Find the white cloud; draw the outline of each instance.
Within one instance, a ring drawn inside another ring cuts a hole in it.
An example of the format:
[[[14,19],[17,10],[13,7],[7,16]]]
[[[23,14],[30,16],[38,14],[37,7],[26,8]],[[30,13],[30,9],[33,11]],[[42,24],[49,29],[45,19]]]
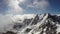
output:
[[[0,32],[5,32],[6,31],[6,27],[11,28],[7,26],[9,25],[7,24],[12,24],[12,20],[11,17],[3,15],[0,15]]]
[[[35,9],[44,10],[48,9],[50,6],[49,1],[47,0],[25,0],[24,2],[23,0],[21,4],[28,6],[26,7],[24,8],[27,9],[30,7]]]
[[[19,1],[17,0],[8,0],[7,3],[8,1],[8,6],[9,10],[8,8],[8,13],[13,14],[15,14],[18,13],[16,14],[21,13],[23,12],[23,10],[19,5]]]
[[[27,19],[34,18],[35,15],[33,14],[25,14],[23,15],[0,15],[0,32],[6,32],[7,30],[11,30],[13,26],[14,23],[19,23],[17,22],[21,23],[22,22],[18,20],[22,20],[23,21],[26,17]]]
[[[31,10],[29,8],[36,9],[36,10],[39,9],[39,10],[44,10],[47,9],[50,5],[48,0],[5,0],[5,1],[3,0],[3,3],[1,3],[1,8],[5,9],[4,8],[6,8],[6,14],[21,14],[24,13],[24,11]],[[8,6],[6,7],[6,6]],[[3,7],[5,7],[3,8]],[[5,12],[4,13],[5,13]]]
[[[25,2],[25,0],[17,0],[21,3],[22,2]]]
[[[36,9],[43,10],[47,9],[50,5],[48,0],[2,0],[2,2],[0,2],[0,4],[1,8],[0,6],[1,13],[2,13],[8,14],[6,13],[11,14],[20,14],[24,13],[25,9],[27,11],[28,10],[30,10],[30,8],[34,9],[38,10]],[[6,9],[5,10],[5,8],[6,8]],[[3,11],[4,11],[5,12],[3,12]],[[28,12],[29,12],[30,11],[28,11]]]
[[[45,10],[49,8],[50,4],[49,4],[48,0],[39,0],[41,1],[36,0],[34,1],[33,2],[33,3],[30,7],[32,6],[33,8],[41,10]]]
[[[35,1],[34,1],[33,5],[34,3],[35,7],[41,10],[45,10],[49,7],[49,3],[48,0],[40,0],[39,2]]]
[[[22,21],[25,19],[30,19],[35,17],[35,14],[26,14],[22,15],[16,15],[12,17],[12,20],[16,22],[19,20],[23,20]]]

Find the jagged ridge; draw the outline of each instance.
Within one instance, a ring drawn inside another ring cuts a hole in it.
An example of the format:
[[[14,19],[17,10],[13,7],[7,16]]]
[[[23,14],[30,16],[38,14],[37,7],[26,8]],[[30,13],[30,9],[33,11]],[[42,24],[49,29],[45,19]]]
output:
[[[13,26],[13,29],[16,29],[18,33],[16,34],[60,34],[57,30],[58,28],[57,23],[59,26],[60,22],[60,16],[48,14],[42,14],[38,15],[38,13],[35,17],[35,18],[28,19],[24,19],[22,26],[21,24],[17,24]],[[17,26],[17,27],[16,28],[16,26]]]

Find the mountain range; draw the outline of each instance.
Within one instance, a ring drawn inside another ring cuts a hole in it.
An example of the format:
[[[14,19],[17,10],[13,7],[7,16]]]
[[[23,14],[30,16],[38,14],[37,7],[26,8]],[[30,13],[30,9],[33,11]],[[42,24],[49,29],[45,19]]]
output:
[[[14,23],[12,29],[7,31],[5,34],[11,33],[12,34],[12,33],[17,34],[60,34],[60,16],[56,15],[46,14],[38,14],[33,17],[35,18],[31,18],[29,19],[26,18],[22,21],[23,20],[19,20],[18,19],[19,23],[15,22],[17,23]],[[21,21],[23,22],[21,23],[20,24]]]

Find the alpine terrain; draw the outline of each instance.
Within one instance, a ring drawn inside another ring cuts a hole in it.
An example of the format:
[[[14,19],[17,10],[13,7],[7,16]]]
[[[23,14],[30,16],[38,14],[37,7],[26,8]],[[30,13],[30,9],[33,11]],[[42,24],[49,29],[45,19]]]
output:
[[[5,34],[60,34],[60,16],[48,14],[39,14],[35,15],[35,17],[30,19],[25,18],[23,21],[22,20],[18,20],[22,22],[22,23],[17,23],[17,22],[13,24],[13,25],[12,29],[7,31],[8,32],[2,33]]]

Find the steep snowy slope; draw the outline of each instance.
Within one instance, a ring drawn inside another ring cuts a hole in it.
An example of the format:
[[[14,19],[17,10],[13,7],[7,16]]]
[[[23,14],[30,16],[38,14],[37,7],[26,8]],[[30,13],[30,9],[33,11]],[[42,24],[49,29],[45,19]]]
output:
[[[15,23],[13,27],[14,31],[13,29],[13,33],[16,29],[16,33],[19,34],[60,34],[60,16],[48,14],[42,14],[38,15],[38,13],[35,17],[35,18],[28,19],[24,19],[23,23]],[[12,31],[11,29],[10,31]]]

